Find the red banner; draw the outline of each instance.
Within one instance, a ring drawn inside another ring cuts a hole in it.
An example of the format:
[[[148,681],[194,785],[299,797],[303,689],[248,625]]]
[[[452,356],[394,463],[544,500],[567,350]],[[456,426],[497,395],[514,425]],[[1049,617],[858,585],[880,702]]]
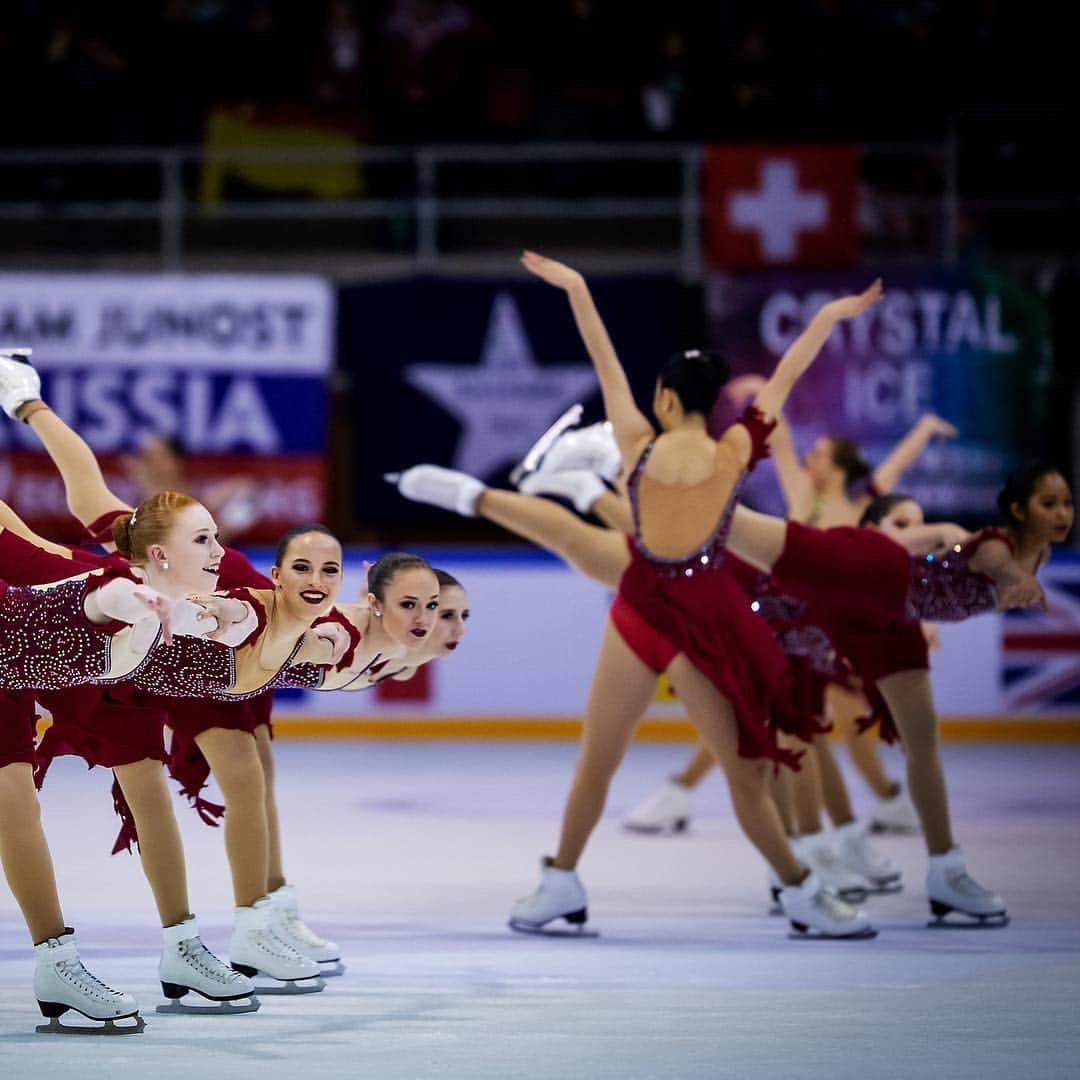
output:
[[[758,268],[768,266],[832,267],[856,264],[858,257],[856,219],[857,157],[855,147],[794,145],[710,146],[705,157],[704,187],[707,259],[715,268]]]

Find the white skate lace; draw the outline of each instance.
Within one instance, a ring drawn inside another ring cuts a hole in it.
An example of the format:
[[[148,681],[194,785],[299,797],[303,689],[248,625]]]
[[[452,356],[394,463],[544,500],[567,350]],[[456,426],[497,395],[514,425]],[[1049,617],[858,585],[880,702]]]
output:
[[[870,847],[866,838],[862,833],[847,839],[845,843],[851,860],[858,863],[859,872],[867,874],[871,877],[885,877],[895,872],[886,859],[877,855]]]
[[[255,944],[266,953],[278,959],[307,964],[307,959],[290,943],[272,930],[259,931],[255,936]]]
[[[980,885],[963,869],[947,870],[944,876],[947,884],[957,893],[965,897],[972,899],[989,900],[994,894]]]
[[[199,937],[180,942],[179,951],[182,958],[201,975],[221,983],[233,983],[239,981],[239,974],[229,968],[207,948]]]
[[[296,913],[286,910],[283,914],[284,929],[291,935],[309,947],[316,948],[324,948],[330,944],[328,940],[322,938],[307,926]]]
[[[841,921],[848,921],[854,919],[856,914],[855,909],[825,889],[820,889],[812,899],[812,906],[832,920]]]
[[[80,993],[99,1001],[108,1002],[114,1002],[123,997],[123,995],[105,984],[86,969],[80,960],[59,961],[54,965],[54,970],[74,988]]]

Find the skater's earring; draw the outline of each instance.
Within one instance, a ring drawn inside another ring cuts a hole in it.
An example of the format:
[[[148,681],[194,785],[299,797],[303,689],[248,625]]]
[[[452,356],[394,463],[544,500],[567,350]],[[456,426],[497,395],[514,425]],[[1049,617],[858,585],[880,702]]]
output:
[[[166,572],[169,568],[169,563],[167,559],[163,559],[161,562],[161,569]]]

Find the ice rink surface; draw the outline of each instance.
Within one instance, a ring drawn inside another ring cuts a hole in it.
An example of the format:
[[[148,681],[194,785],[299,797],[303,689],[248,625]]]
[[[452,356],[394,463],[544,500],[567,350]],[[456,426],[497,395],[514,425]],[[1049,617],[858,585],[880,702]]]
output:
[[[1013,922],[1005,930],[928,930],[921,838],[884,837],[879,844],[904,867],[906,890],[866,904],[881,933],[871,942],[790,942],[785,922],[769,915],[764,866],[736,830],[722,779],[711,776],[699,790],[692,829],[674,838],[639,837],[619,831],[619,817],[686,759],[685,745],[634,745],[614,785],[608,811],[580,866],[597,940],[544,939],[513,934],[504,926],[511,902],[535,887],[537,856],[552,849],[576,748],[569,744],[286,742],[277,747],[287,870],[309,925],[341,943],[348,970],[319,995],[265,998],[257,1014],[228,1017],[156,1016],[159,930],[137,858],[108,855],[116,825],[108,795],[109,775],[66,758],[54,767],[42,799],[67,921],[77,927],[83,958],[103,980],[137,995],[148,1023],[142,1037],[80,1039],[37,1036],[31,950],[11,895],[0,885],[0,1077],[81,1080],[104,1078],[422,1078],[853,1077],[1080,1078],[1080,746],[945,745],[945,758],[957,831],[974,876],[1006,897]],[[208,945],[224,957],[231,920],[231,897],[221,831],[207,828],[178,803],[188,852],[192,899]],[[856,804],[870,807],[864,787],[850,779]]]

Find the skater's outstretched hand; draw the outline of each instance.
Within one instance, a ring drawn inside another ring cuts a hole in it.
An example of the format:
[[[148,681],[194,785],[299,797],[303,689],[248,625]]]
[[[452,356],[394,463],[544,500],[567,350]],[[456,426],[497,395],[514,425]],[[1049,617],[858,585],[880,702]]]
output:
[[[131,599],[141,605],[157,618],[162,630],[163,644],[167,646],[172,645],[171,618],[173,602],[170,598],[155,590],[146,586],[135,586],[130,593]]]
[[[583,277],[579,272],[564,264],[531,251],[525,249],[520,260],[522,265],[530,272],[551,284],[567,291],[574,286],[583,283]]]
[[[821,311],[837,321],[851,319],[863,313],[880,301],[884,295],[882,279],[878,278],[865,290],[859,294],[843,297],[825,304]]]
[[[1018,608],[1039,607],[1043,610],[1047,610],[1047,603],[1044,591],[1035,576],[1022,568],[1014,560],[998,568],[994,575],[999,610]]]
[[[212,629],[207,629],[200,635],[212,640],[223,640],[231,644],[231,628],[248,623],[252,615],[252,609],[248,604],[240,600],[215,594],[200,594],[190,599],[202,609],[196,616],[197,621],[204,623],[214,619],[215,624]]]
[[[326,622],[317,624],[305,632],[303,643],[294,660],[295,663],[310,663],[322,666],[335,666],[347,652],[351,640],[348,631],[338,622]]]

